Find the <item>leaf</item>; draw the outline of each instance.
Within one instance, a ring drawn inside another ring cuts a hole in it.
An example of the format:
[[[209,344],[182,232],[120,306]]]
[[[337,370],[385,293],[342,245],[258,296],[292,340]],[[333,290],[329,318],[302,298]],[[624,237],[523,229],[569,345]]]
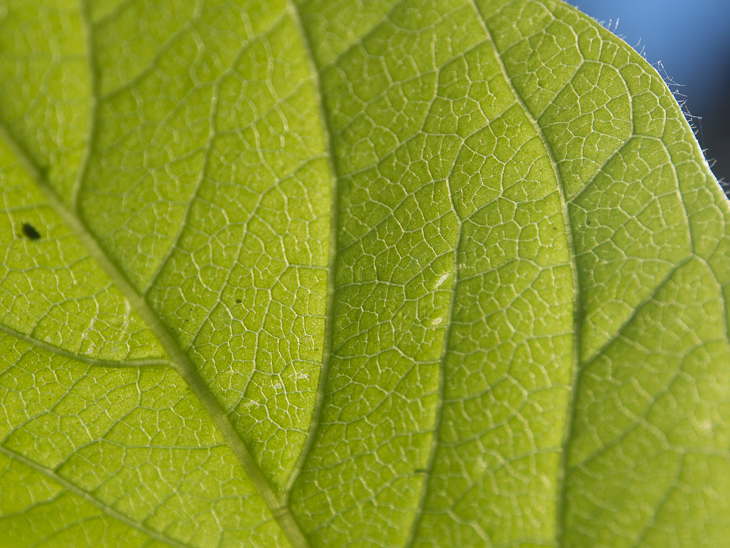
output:
[[[0,291],[0,546],[727,546],[730,535],[730,349],[729,344],[730,210],[677,104],[655,71],[624,43],[573,9],[555,0],[190,1],[5,2],[0,13],[0,177],[2,193]]]

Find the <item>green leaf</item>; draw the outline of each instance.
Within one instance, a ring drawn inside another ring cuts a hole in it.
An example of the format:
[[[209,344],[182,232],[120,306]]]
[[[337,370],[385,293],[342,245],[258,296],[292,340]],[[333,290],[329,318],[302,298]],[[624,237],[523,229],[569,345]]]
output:
[[[0,246],[0,546],[728,546],[730,531],[730,208],[677,104],[657,73],[635,52],[596,23],[557,0],[241,0],[4,1],[0,10]]]

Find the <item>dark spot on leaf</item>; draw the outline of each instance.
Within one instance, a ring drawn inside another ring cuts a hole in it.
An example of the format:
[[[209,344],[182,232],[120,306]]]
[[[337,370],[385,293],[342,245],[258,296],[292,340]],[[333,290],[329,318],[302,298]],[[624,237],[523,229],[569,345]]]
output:
[[[41,234],[37,231],[35,227],[28,223],[23,223],[22,228],[23,235],[29,239],[34,241],[41,239]]]
[[[236,303],[238,304],[242,303],[242,300],[240,299],[236,299]]]

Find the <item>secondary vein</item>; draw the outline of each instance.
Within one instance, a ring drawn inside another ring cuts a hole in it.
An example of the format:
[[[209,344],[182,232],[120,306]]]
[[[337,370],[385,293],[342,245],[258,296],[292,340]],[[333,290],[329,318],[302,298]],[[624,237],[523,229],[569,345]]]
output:
[[[155,358],[123,360],[99,359],[74,353],[29,335],[19,332],[14,329],[4,325],[0,324],[0,333],[4,333],[38,348],[57,355],[89,365],[96,366],[121,368],[125,367],[130,368],[156,366],[165,366],[172,367],[173,365],[169,360]]]
[[[298,6],[291,0],[287,0],[288,8],[292,18],[299,31],[304,47],[316,93],[323,138],[327,152],[328,164],[330,175],[331,197],[330,233],[325,323],[325,333],[322,363],[309,431],[298,460],[287,481],[285,494],[288,503],[292,488],[300,474],[312,449],[321,421],[326,387],[332,356],[333,334],[334,329],[335,283],[337,264],[337,248],[339,217],[339,193],[336,160],[331,137],[332,133],[328,112],[325,107],[319,72],[312,50],[310,37],[302,21]]]
[[[565,483],[566,479],[568,451],[574,425],[577,400],[577,388],[580,382],[581,369],[579,359],[581,344],[581,291],[576,258],[577,254],[570,222],[565,184],[562,178],[554,152],[550,143],[536,119],[515,86],[502,58],[493,35],[482,12],[474,0],[470,0],[494,49],[496,61],[511,91],[539,138],[549,158],[557,182],[570,258],[570,263],[574,289],[573,312],[572,376],[570,390],[570,399],[567,412],[565,430],[562,444],[556,489],[557,504],[556,521],[556,546],[563,546],[565,510]]]
[[[165,536],[160,533],[149,528],[121,513],[75,485],[52,470],[48,469],[21,455],[0,445],[0,453],[11,459],[15,460],[58,483],[66,490],[82,498],[97,508],[105,514],[129,527],[141,532],[152,538],[170,546],[177,548],[186,548],[188,546]]]
[[[89,8],[86,0],[80,0],[80,13],[85,32],[85,42],[90,80],[90,88],[87,136],[88,136],[73,185],[71,195],[71,206],[73,211],[78,211],[78,202],[80,191],[87,174],[90,160],[93,153],[97,128],[99,79],[96,66],[95,49],[93,42],[93,24],[90,19]]]

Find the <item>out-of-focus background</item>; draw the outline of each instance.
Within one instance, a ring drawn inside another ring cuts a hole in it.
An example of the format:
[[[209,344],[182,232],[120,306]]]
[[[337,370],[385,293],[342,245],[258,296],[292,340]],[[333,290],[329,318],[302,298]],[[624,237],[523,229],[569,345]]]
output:
[[[685,110],[691,113],[689,117],[716,177],[724,181],[723,187],[730,197],[730,82],[730,0],[567,0],[573,5],[600,22],[644,55],[647,60],[656,67],[677,94],[678,99],[685,102]]]

